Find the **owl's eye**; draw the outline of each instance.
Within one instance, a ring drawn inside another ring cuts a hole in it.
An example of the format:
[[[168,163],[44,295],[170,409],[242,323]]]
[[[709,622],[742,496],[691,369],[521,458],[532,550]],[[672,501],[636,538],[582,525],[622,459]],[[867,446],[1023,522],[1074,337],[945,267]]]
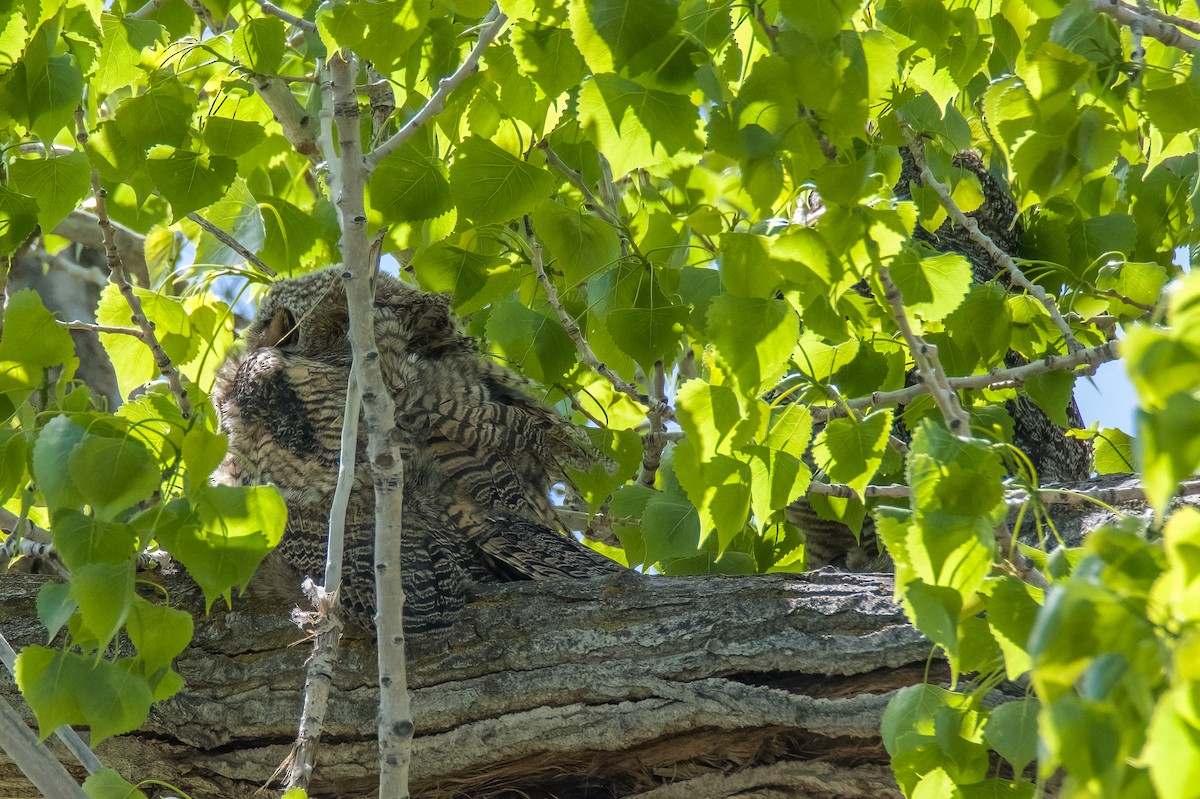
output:
[[[292,347],[299,344],[300,335],[298,326],[292,314],[286,308],[280,308],[275,311],[264,332],[263,340],[266,345],[281,349]]]

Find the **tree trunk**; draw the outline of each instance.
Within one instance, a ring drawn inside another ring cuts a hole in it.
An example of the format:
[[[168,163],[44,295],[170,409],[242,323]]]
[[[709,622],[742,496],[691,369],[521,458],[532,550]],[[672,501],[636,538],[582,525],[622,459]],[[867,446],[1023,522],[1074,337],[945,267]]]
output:
[[[635,576],[482,586],[455,627],[411,639],[409,674],[417,728],[412,792],[419,797],[643,797],[649,799],[740,797],[899,797],[878,734],[881,715],[894,689],[923,680],[932,649],[891,601],[892,581],[888,576],[820,573],[736,577],[640,578]],[[176,663],[188,685],[178,696],[156,707],[143,730],[101,743],[100,758],[133,781],[152,777],[176,785],[196,799],[253,797],[287,755],[296,726],[307,646],[276,595],[252,591],[227,610],[199,620],[193,645]],[[375,795],[376,677],[372,638],[352,627],[345,638],[311,795],[362,798]],[[44,577],[15,575],[0,579],[0,628],[17,647],[44,639],[33,602]],[[0,758],[0,796],[37,796],[10,761]],[[165,578],[174,605],[200,611],[203,602],[186,576]],[[14,701],[10,682],[2,690]]]

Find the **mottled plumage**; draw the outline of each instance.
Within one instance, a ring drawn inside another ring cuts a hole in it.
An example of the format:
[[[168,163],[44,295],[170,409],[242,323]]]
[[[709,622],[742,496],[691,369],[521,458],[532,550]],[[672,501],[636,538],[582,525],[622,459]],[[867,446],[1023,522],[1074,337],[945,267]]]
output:
[[[525,393],[526,382],[513,372],[483,357],[472,339],[460,331],[444,297],[423,292],[383,275],[376,282],[374,321],[381,371],[394,400],[404,466],[403,579],[407,599],[405,625],[410,632],[447,624],[464,601],[468,581],[584,577],[623,571],[621,566],[565,536],[547,492],[565,477],[564,466],[588,468],[603,459],[578,428]],[[279,553],[298,573],[318,577],[323,573],[329,508],[336,483],[344,401],[351,361],[345,293],[340,270],[327,270],[274,284],[245,333],[245,350],[225,366],[214,397],[231,446],[218,478],[230,484],[276,483],[288,504],[289,520]],[[373,489],[365,456],[365,429],[360,425],[356,471],[346,535],[342,601],[359,623],[370,625],[374,616]]]

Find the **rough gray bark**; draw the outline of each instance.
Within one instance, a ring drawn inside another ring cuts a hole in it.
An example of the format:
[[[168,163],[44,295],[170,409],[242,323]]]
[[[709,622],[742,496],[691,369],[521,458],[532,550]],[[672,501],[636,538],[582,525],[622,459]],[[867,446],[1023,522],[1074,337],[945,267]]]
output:
[[[412,790],[417,797],[651,797],[655,799],[757,796],[898,797],[878,734],[879,718],[893,690],[923,680],[931,648],[891,601],[891,579],[885,576],[816,573],[746,577],[639,578],[632,576],[483,586],[456,626],[411,640],[409,676],[417,725]],[[307,651],[276,592],[252,593],[199,623],[193,645],[176,664],[188,683],[181,695],[155,708],[144,730],[99,745],[100,758],[133,780],[156,777],[201,797],[250,798],[285,758],[294,733]],[[375,663],[372,639],[352,630],[344,643],[313,786],[313,796],[367,797],[375,791]],[[16,575],[0,578],[0,627],[18,646],[42,639],[33,603],[43,577]],[[36,796],[9,760],[0,758],[0,796]],[[203,607],[189,580],[178,577],[166,580],[175,604],[193,609]]]

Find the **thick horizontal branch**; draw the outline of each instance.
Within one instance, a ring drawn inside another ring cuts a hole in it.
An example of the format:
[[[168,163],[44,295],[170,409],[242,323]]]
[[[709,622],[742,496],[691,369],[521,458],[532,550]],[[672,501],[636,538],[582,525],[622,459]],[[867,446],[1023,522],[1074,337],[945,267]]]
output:
[[[416,729],[411,790],[420,798],[505,795],[622,796],[786,760],[800,773],[824,767],[845,778],[864,767],[878,799],[900,796],[888,783],[887,759],[878,736],[880,717],[893,690],[923,680],[932,646],[908,625],[892,598],[891,577],[822,573],[741,577],[620,577],[483,585],[454,627],[410,639],[409,675]],[[193,645],[175,664],[188,683],[183,693],[157,708],[141,732],[108,740],[97,748],[101,759],[134,779],[153,775],[199,796],[250,799],[289,751],[306,653],[287,614],[291,601],[268,587],[280,582],[267,573],[260,588],[235,601],[235,611],[199,620]],[[351,628],[344,639],[311,796],[366,797],[377,789],[375,654],[370,635]],[[34,602],[42,577],[12,576],[0,579],[0,628],[21,645],[43,640]],[[174,605],[201,611],[203,600],[183,577],[166,583]],[[0,794],[12,795],[20,780],[0,757]],[[707,782],[704,797],[725,797]],[[826,793],[832,797],[862,797],[862,793]]]
[[[1190,53],[1194,53],[1200,50],[1200,39],[1192,37],[1159,16],[1143,12],[1131,5],[1120,0],[1091,0],[1093,8],[1098,12],[1109,16],[1125,27],[1139,27],[1143,32],[1165,45],[1183,50]]]

